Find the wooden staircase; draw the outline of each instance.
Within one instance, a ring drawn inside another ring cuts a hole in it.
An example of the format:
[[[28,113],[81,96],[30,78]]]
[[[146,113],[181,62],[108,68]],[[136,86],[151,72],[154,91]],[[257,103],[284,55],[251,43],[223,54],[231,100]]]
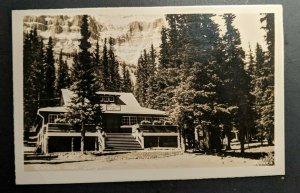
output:
[[[106,133],[105,144],[105,151],[127,151],[138,150],[142,150],[142,148],[138,141],[133,137],[131,133]]]

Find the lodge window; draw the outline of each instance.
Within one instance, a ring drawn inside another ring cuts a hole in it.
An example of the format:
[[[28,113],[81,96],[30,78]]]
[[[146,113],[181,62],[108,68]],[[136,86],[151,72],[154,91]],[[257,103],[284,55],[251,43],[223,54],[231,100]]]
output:
[[[152,117],[136,116],[123,116],[122,119],[122,125],[132,125],[139,124],[143,121],[145,120],[150,122],[152,124],[153,121],[156,120],[158,121],[163,120],[163,117]]]
[[[114,97],[112,96],[110,96],[109,99],[110,102],[114,102]]]
[[[152,123],[152,119],[153,121],[152,117],[144,117],[144,120],[148,121]]]
[[[122,119],[122,125],[130,125],[130,118],[127,116],[123,116]]]
[[[60,119],[64,117],[63,115],[59,114],[49,114],[48,117],[48,123],[56,123],[58,119]]]
[[[130,124],[133,125],[137,124],[137,117],[130,117]]]
[[[122,119],[122,125],[133,125],[137,124],[137,117],[135,116],[123,116]]]
[[[100,98],[100,102],[103,102],[103,97],[102,96],[98,97]]]
[[[104,96],[104,102],[109,102],[109,96]]]
[[[163,119],[163,117],[153,117],[153,121],[162,121]]]

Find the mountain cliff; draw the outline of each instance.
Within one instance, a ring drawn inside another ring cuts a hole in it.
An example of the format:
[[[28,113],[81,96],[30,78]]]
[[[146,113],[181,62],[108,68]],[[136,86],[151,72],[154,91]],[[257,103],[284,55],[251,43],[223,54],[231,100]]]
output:
[[[160,42],[160,32],[162,27],[166,25],[166,20],[162,17],[156,17],[144,19],[136,16],[120,16],[108,18],[110,16],[91,16],[89,19],[89,27],[91,34],[90,42],[93,44],[93,50],[97,40],[99,40],[101,49],[105,38],[113,37],[115,43],[114,50],[119,61],[129,64],[136,64],[142,50],[150,48],[151,44],[158,50]],[[40,36],[44,39],[44,43],[47,43],[47,39],[52,36],[54,43],[54,52],[57,57],[62,48],[64,55],[69,55],[75,52],[78,48],[80,34],[81,16],[69,16],[65,15],[47,16],[44,15],[40,16],[28,16],[24,17],[24,32],[28,32],[31,28],[36,27]]]

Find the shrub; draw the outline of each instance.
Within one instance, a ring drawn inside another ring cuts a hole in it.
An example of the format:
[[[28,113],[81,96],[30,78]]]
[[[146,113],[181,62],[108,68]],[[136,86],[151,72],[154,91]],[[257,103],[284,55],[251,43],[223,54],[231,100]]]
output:
[[[154,120],[153,123],[153,125],[162,125],[162,121],[156,120]]]
[[[268,152],[266,156],[262,158],[261,158],[259,166],[260,165],[274,165],[275,161],[274,160],[274,152]]]
[[[144,125],[151,124],[151,122],[147,120],[144,120],[140,122],[142,123],[140,124]]]

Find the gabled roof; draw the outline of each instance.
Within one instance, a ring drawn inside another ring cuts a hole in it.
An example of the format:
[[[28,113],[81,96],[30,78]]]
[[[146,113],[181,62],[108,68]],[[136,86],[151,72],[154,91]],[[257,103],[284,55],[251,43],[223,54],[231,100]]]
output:
[[[96,93],[100,95],[102,94],[105,95],[113,95],[118,96],[121,101],[124,102],[120,105],[116,106],[120,109],[107,108],[111,105],[109,104],[101,104],[103,110],[106,115],[108,113],[113,114],[133,114],[154,115],[165,115],[167,114],[163,111],[157,110],[141,107],[140,105],[132,93],[114,92],[107,92],[100,91]],[[39,111],[48,112],[67,112],[67,106],[69,106],[71,101],[71,99],[74,95],[75,94],[71,91],[67,89],[62,89],[61,92],[62,92],[62,96],[63,106],[59,107],[50,107],[39,109]]]

